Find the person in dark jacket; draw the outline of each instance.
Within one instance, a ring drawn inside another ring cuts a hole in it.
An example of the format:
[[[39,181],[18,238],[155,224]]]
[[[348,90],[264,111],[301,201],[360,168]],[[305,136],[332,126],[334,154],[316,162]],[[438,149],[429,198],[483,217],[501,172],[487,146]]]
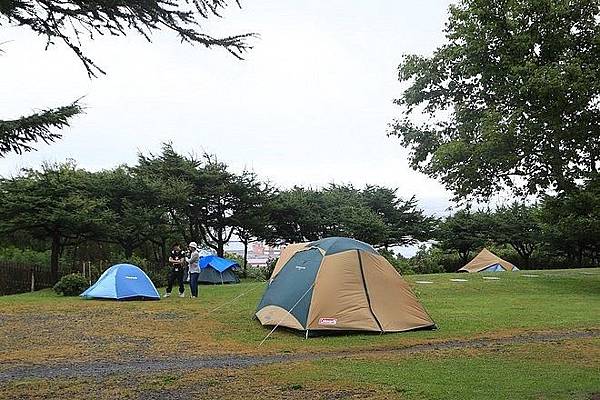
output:
[[[184,297],[184,272],[186,264],[185,254],[178,243],[173,245],[169,260],[170,267],[168,279],[168,283],[165,295],[162,297],[169,297],[171,294],[174,282],[177,281],[179,286],[179,297]]]

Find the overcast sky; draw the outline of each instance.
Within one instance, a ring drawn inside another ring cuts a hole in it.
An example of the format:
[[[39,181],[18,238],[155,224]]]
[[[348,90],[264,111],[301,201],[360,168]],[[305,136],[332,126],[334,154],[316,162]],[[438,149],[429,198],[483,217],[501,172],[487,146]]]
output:
[[[138,152],[158,151],[162,142],[172,141],[178,150],[213,153],[237,170],[248,168],[274,183],[287,188],[295,184],[319,186],[332,182],[362,185],[366,183],[398,187],[401,197],[416,195],[427,213],[440,215],[449,205],[449,195],[439,183],[408,168],[407,152],[397,140],[386,136],[386,126],[399,112],[392,102],[402,92],[396,73],[402,55],[413,53],[428,55],[442,42],[449,0],[414,1],[282,0],[245,0],[242,10],[230,8],[223,19],[210,24],[208,33],[221,34],[256,32],[260,34],[245,61],[239,61],[221,49],[211,50],[179,43],[175,35],[164,33],[154,36],[152,44],[135,35],[125,38],[99,38],[85,48],[87,52],[108,74],[91,81],[77,58],[60,44],[44,50],[45,41],[22,28],[3,28],[0,37],[5,52],[0,58],[0,119],[16,118],[37,109],[64,105],[83,95],[87,113],[76,118],[62,140],[50,146],[40,145],[37,152],[0,158],[0,176],[14,174],[20,167],[37,167],[43,160],[60,161],[72,157],[83,167],[92,170],[107,168],[123,163],[134,164]]]

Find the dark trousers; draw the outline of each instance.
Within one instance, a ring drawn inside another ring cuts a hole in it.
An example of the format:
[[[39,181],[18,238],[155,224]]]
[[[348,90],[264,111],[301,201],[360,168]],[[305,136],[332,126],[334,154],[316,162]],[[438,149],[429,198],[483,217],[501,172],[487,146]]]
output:
[[[198,296],[198,283],[199,273],[190,273],[190,286],[191,294],[194,298]]]
[[[170,273],[169,271],[167,290],[166,288],[167,293],[171,293],[173,286],[174,282],[177,281],[179,286],[179,293],[184,293],[184,272],[182,267],[178,267],[177,270],[175,268],[171,268]]]

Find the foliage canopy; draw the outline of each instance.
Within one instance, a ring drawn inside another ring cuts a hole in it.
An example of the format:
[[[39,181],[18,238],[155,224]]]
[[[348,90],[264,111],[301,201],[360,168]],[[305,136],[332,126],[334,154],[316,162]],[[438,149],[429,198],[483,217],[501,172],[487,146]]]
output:
[[[596,0],[538,0],[534,1],[508,0],[462,0],[450,7],[450,16],[445,31],[447,42],[436,50],[431,57],[412,55],[405,56],[399,68],[399,80],[409,85],[396,103],[401,106],[402,115],[391,124],[390,134],[399,137],[403,145],[411,149],[410,162],[412,167],[440,180],[461,200],[468,198],[486,198],[499,189],[510,188],[519,195],[544,193],[549,190],[564,192],[574,189],[578,181],[597,175],[600,165],[600,3]]]

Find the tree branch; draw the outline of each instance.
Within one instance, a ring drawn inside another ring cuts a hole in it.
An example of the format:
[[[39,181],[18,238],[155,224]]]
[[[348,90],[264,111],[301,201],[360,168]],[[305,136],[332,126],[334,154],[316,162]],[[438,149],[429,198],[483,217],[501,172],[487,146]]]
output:
[[[40,112],[13,120],[0,121],[0,157],[2,157],[7,153],[13,151],[18,154],[34,150],[31,144],[41,140],[47,144],[61,138],[61,134],[54,131],[50,128],[60,129],[69,126],[69,119],[74,116],[83,112],[83,108],[76,101],[70,105],[52,109],[44,110]]]
[[[82,35],[93,40],[96,35],[126,36],[130,31],[136,32],[149,41],[153,32],[166,28],[176,33],[182,42],[202,45],[208,48],[221,47],[237,58],[242,59],[245,52],[251,48],[246,39],[258,36],[253,33],[242,34],[217,38],[201,32],[201,22],[214,17],[221,18],[220,12],[228,6],[228,0],[95,0],[91,1],[69,0],[16,0],[0,4],[0,16],[21,26],[27,26],[39,35],[46,37],[46,48],[55,43],[53,39],[58,39],[74,52],[83,64],[89,76],[94,77],[106,73],[94,61],[85,55],[81,40]]]

